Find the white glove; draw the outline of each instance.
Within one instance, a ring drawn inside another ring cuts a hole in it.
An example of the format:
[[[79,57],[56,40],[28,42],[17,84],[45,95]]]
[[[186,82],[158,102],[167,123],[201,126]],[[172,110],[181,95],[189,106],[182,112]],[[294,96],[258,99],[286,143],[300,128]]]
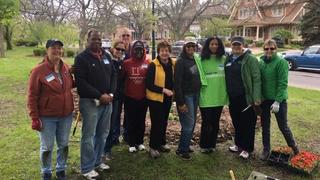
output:
[[[273,101],[275,102],[271,105],[270,110],[270,112],[274,113],[278,113],[280,108],[280,103],[276,101]]]

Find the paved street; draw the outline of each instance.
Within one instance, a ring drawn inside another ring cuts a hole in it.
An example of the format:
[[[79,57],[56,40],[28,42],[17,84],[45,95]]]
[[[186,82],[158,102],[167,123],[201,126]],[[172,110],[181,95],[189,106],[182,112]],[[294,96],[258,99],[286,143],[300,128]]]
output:
[[[320,90],[320,71],[312,71],[301,70],[297,71],[290,71],[289,74],[289,86],[311,89]]]

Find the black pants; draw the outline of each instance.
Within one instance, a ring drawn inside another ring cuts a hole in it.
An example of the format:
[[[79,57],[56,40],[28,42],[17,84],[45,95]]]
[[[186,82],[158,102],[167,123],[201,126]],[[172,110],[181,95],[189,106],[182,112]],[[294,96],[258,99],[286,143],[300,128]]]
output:
[[[138,145],[143,144],[144,133],[145,129],[145,120],[147,108],[147,103],[146,99],[138,100],[133,99],[129,97],[125,97],[124,102],[124,107],[127,118],[126,120],[128,133],[128,143],[130,147]]]
[[[218,106],[220,107],[216,107],[200,108],[200,109],[202,120],[201,126],[200,145],[201,148],[215,148],[216,146],[217,139],[219,128],[219,123],[221,114],[223,107],[224,106]]]
[[[166,144],[166,132],[168,120],[168,118],[171,106],[172,103],[171,98],[165,98],[164,102],[163,103],[155,101],[150,100],[148,101],[151,121],[150,144],[149,142],[149,144],[150,148],[158,150],[161,146]]]
[[[253,152],[254,148],[255,130],[256,123],[257,119],[257,117],[252,107],[248,108],[245,112],[241,112],[248,106],[246,100],[245,95],[241,96],[233,97],[229,97],[230,102],[229,109],[232,120],[233,125],[235,129],[235,143],[239,148],[248,152]]]
[[[280,108],[278,113],[275,113],[275,115],[277,122],[279,128],[285,138],[286,142],[289,147],[293,147],[297,145],[296,144],[292,133],[287,123],[287,103],[288,102],[284,101],[280,104]],[[263,111],[261,118],[262,128],[262,134],[264,150],[269,151],[270,151],[270,118],[271,120],[270,108],[274,101],[275,100],[267,100],[263,102],[261,106]]]

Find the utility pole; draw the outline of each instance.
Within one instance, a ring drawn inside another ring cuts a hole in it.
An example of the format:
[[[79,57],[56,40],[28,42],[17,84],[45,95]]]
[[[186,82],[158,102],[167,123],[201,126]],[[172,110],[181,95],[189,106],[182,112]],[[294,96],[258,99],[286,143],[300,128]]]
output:
[[[155,45],[155,22],[153,22],[152,35],[152,60],[154,60],[156,56]],[[152,15],[155,16],[155,0],[152,0]]]

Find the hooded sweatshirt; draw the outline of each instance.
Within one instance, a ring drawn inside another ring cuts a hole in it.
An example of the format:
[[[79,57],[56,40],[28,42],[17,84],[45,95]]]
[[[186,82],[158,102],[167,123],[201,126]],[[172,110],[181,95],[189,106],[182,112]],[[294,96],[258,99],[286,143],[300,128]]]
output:
[[[123,63],[122,76],[125,82],[124,83],[124,92],[125,96],[129,97],[136,100],[141,100],[145,98],[146,94],[145,90],[146,90],[145,80],[149,63],[146,59],[146,55],[145,50],[142,58],[138,59],[134,53],[135,48],[142,45],[143,48],[143,43],[140,41],[136,41],[133,45],[131,49],[131,58],[130,58]]]

